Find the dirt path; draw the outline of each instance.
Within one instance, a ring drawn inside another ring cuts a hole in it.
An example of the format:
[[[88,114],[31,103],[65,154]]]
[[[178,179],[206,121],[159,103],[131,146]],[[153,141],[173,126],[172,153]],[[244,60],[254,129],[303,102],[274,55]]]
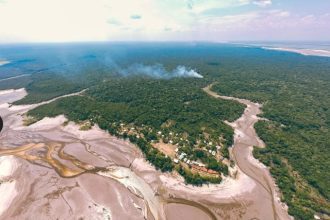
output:
[[[254,125],[260,119],[257,115],[261,113],[260,109],[262,105],[252,102],[248,100],[225,96],[221,96],[211,90],[212,84],[202,89],[208,94],[213,97],[223,99],[236,101],[245,105],[246,107],[244,112],[240,118],[231,123],[227,122],[230,126],[232,126],[235,132],[234,143],[232,150],[233,158],[238,166],[243,172],[254,180],[261,191],[263,191],[266,196],[264,198],[260,198],[266,203],[270,203],[273,210],[273,217],[269,216],[269,219],[290,219],[290,218],[285,208],[285,205],[280,202],[277,196],[278,190],[273,179],[270,174],[269,170],[256,160],[253,157],[252,152],[253,146],[265,147],[265,145],[255,132]]]

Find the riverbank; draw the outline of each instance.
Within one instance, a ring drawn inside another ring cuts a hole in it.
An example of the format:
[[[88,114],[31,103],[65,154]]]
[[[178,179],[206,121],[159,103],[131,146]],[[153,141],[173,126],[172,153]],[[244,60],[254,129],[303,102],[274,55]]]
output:
[[[258,192],[268,199],[264,199],[264,204],[268,204],[269,215],[267,218],[269,220],[271,215],[273,219],[291,219],[287,212],[287,206],[278,199],[279,190],[267,167],[253,157],[252,152],[254,146],[259,147],[265,147],[264,143],[258,136],[254,128],[254,124],[261,119],[257,116],[261,113],[261,103],[254,103],[248,100],[219,95],[211,90],[212,84],[202,89],[208,94],[216,98],[226,99],[238,101],[246,106],[246,109],[241,117],[232,123],[227,123],[233,128],[235,133],[234,138],[234,144],[232,150],[232,156],[235,162],[242,172],[254,180],[257,185]]]
[[[37,155],[42,156],[49,145],[56,142],[64,145],[66,152],[84,162],[99,166],[109,167],[117,164],[127,167],[139,153],[134,151],[130,145],[108,137],[104,138],[104,132],[96,127],[87,132],[79,131],[79,126],[69,123],[68,128],[62,127],[62,122],[66,119],[62,116],[53,119],[47,118],[28,127],[22,125],[22,115],[32,106],[13,106],[3,103],[0,108],[0,112],[4,119],[5,125],[0,137],[1,153],[5,152],[4,147],[11,150],[30,143],[40,143],[35,147],[16,151],[15,155],[19,158],[20,165],[15,173],[10,176],[11,182],[16,184],[13,188],[17,192],[7,191],[0,196],[8,195],[11,199],[10,209],[4,206],[1,219],[19,218],[23,219],[30,218],[44,219],[54,215],[59,219],[69,219],[82,217],[90,219],[144,219],[141,211],[131,204],[144,208],[142,200],[134,195],[125,187],[116,181],[88,172],[73,178],[61,178],[51,166],[41,160],[33,160]],[[60,154],[56,155],[58,151],[55,147],[53,155],[61,166],[73,168],[74,158],[72,161],[59,158]],[[94,150],[106,152],[107,162],[85,151],[88,145]],[[6,96],[11,93],[11,102],[22,97],[16,90],[5,91]],[[0,158],[7,158],[1,154]],[[54,159],[49,158],[52,163]]]
[[[309,56],[315,56],[330,57],[330,51],[326,50],[312,49],[301,49],[291,48],[273,47],[260,47],[263,49],[268,50],[272,50],[281,51],[297,53],[302,55]]]
[[[242,137],[249,138],[257,138],[256,134],[251,131],[251,121],[259,120],[256,116],[257,112],[248,109],[233,127],[236,133],[233,151],[237,165],[229,171],[235,174],[235,178],[226,177],[221,184],[196,187],[185,184],[183,178],[173,173],[162,173],[154,169],[143,157],[137,147],[126,141],[112,137],[106,132],[95,126],[90,130],[84,131],[79,130],[79,126],[72,122],[64,123],[67,119],[63,115],[52,118],[45,118],[38,122],[29,126],[23,126],[22,115],[30,109],[41,104],[21,106],[11,106],[5,103],[1,105],[0,111],[7,123],[1,135],[1,146],[6,146],[12,148],[32,143],[41,143],[37,147],[15,151],[22,164],[12,178],[16,181],[17,195],[13,201],[10,210],[5,211],[2,217],[7,218],[15,217],[25,218],[33,216],[37,218],[44,218],[51,215],[63,219],[81,216],[98,219],[100,215],[110,216],[114,219],[132,218],[137,219],[170,219],[173,214],[179,211],[184,215],[197,220],[194,216],[206,216],[210,218],[247,219],[255,218],[264,219],[273,216],[272,197],[267,190],[263,189],[257,179],[246,171],[240,162],[245,160],[248,166],[256,161],[246,159],[252,157],[251,148],[246,147],[236,152]],[[79,171],[77,176],[69,178],[60,177],[61,171],[74,170]],[[25,90],[11,90],[11,95],[7,100],[21,98]],[[240,130],[240,123],[247,125],[246,129]],[[260,105],[251,105],[247,107],[259,109]],[[255,172],[260,170],[260,166],[253,168]],[[63,210],[59,214],[56,210]]]

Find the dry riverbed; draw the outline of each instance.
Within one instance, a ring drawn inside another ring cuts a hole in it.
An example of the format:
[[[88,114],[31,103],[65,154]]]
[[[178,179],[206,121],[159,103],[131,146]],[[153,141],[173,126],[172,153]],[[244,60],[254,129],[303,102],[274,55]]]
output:
[[[183,184],[183,179],[174,173],[160,173],[144,160],[140,151],[134,146],[126,141],[120,140],[111,136],[96,126],[87,131],[81,131],[78,126],[71,122],[64,127],[65,116],[46,118],[30,126],[23,126],[23,120],[22,115],[30,109],[40,105],[11,106],[7,103],[23,98],[26,94],[25,89],[0,91],[0,113],[6,125],[0,135],[0,170],[7,170],[5,175],[8,183],[0,185],[0,191],[3,198],[0,204],[0,219],[159,219],[289,219],[287,212],[276,199],[276,188],[266,168],[251,156],[251,146],[264,144],[258,139],[252,125],[259,119],[255,116],[261,111],[258,104],[243,100],[237,100],[247,105],[247,109],[241,118],[231,124],[235,130],[235,141],[232,154],[238,165],[230,171],[237,173],[236,179],[226,177],[221,184],[198,187]],[[3,164],[4,160],[9,162],[11,168]],[[207,89],[204,90],[211,95],[217,96]]]

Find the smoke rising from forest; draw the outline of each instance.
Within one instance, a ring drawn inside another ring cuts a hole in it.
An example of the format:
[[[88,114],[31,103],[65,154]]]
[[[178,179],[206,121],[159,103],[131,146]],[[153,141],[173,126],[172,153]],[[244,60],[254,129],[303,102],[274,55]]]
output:
[[[127,76],[132,75],[143,75],[155,78],[165,79],[169,79],[177,77],[183,77],[202,78],[204,77],[193,69],[188,68],[182,65],[177,66],[176,68],[170,71],[166,70],[164,66],[161,64],[148,65],[138,64],[134,64],[125,69],[119,69],[118,72],[123,75]]]

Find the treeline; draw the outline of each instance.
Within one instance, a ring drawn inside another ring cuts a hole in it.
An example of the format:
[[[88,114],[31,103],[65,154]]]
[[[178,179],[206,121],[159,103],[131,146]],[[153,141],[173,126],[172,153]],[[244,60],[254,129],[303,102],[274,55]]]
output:
[[[240,116],[244,109],[242,105],[235,102],[215,99],[207,95],[200,89],[201,84],[195,79],[158,80],[147,78],[130,77],[126,78],[118,78],[103,82],[99,85],[90,88],[83,96],[69,97],[63,98],[49,104],[41,106],[28,112],[28,114],[38,120],[46,116],[66,115],[69,120],[79,122],[88,120],[99,125],[102,129],[106,130],[111,134],[123,138],[128,138],[140,148],[148,160],[157,168],[163,171],[171,171],[173,167],[172,160],[151,146],[151,141],[158,140],[155,132],[161,130],[165,133],[171,133],[181,136],[175,137],[183,150],[193,157],[193,149],[207,145],[202,140],[215,144],[220,142],[225,150],[233,144],[233,130],[222,121],[227,120],[234,120]],[[207,167],[228,176],[228,167],[215,159],[212,155],[207,154],[203,157],[196,158],[207,164]],[[211,178],[185,172],[184,176],[187,183],[196,184],[211,182],[219,182],[221,178]],[[126,133],[122,133],[121,123],[140,128],[143,136],[138,138]],[[148,130],[141,128],[148,127]]]
[[[70,70],[61,70],[65,73],[58,72],[48,71],[47,70],[29,75],[30,76],[14,79],[6,82],[0,82],[0,89],[5,89],[9,87],[5,84],[11,84],[11,88],[19,88],[24,87],[27,91],[27,96],[22,99],[15,102],[14,104],[31,104],[49,100],[60,96],[81,91],[82,90],[96,85],[101,82],[105,79],[113,76],[113,73],[107,69],[96,66],[93,68],[89,68],[83,69],[78,73],[74,73],[66,72]]]
[[[144,154],[147,160],[151,163],[158,169],[159,169],[163,172],[165,172],[172,171],[174,166],[170,158],[165,155],[157,150],[158,149],[153,148],[149,142],[142,138],[137,138],[136,136],[132,135],[128,135],[128,140],[129,138],[130,142],[136,144],[141,150]]]
[[[221,176],[215,177],[206,176],[202,176],[197,173],[192,173],[191,170],[190,170],[179,165],[178,167],[177,165],[177,170],[180,175],[184,177],[186,183],[189,184],[200,186],[204,184],[211,183],[215,184],[219,184],[220,183],[222,179]]]
[[[206,164],[208,169],[214,170],[224,174],[226,177],[229,173],[228,166],[224,165],[223,163],[218,161],[215,157],[211,157],[207,152],[201,149],[192,149],[192,157],[194,160],[198,160],[197,159],[201,161],[205,164]]]
[[[41,73],[37,74],[30,75],[30,81],[25,87],[28,93],[28,95],[22,99],[15,102],[14,104],[29,104],[36,103],[44,101],[49,100],[56,97],[67,94],[80,91],[84,88],[82,85],[77,84],[70,80],[62,76],[55,74],[49,73]]]
[[[271,121],[263,121],[256,124],[256,130],[258,134],[266,143],[266,149],[255,149],[255,156],[271,168],[271,172],[283,193],[283,199],[289,206],[289,213],[297,219],[312,219],[315,213],[322,217],[330,215],[330,193],[329,188],[330,178],[327,174],[330,167],[330,153],[329,149],[330,137],[330,96],[325,94],[330,94],[330,76],[329,72],[330,62],[328,58],[308,57],[288,53],[274,52],[264,53],[262,58],[257,51],[255,58],[247,58],[239,61],[231,67],[225,66],[221,76],[217,77],[217,83],[212,89],[221,94],[244,98],[263,103],[263,112],[262,116]],[[224,70],[232,74],[223,74]]]
[[[271,174],[275,177],[277,185],[279,186],[283,195],[282,199],[289,207],[289,214],[298,219],[313,219],[315,213],[327,214],[328,216],[330,210],[330,206],[326,198],[322,197],[319,193],[322,188],[319,187],[320,182],[308,182],[302,178],[302,174],[294,170],[293,165],[299,163],[301,159],[299,151],[301,147],[301,140],[293,134],[286,134],[280,124],[272,122],[258,122],[255,127],[259,135],[266,142],[267,147],[263,149],[257,148],[254,149],[254,156],[259,159],[270,168]],[[305,163],[301,166],[313,166],[307,158],[303,163]],[[318,175],[310,174],[311,179],[315,178]],[[325,180],[328,177],[324,176]],[[307,154],[310,152],[304,152]],[[295,160],[299,160],[296,163]],[[286,154],[285,157],[282,155]]]

